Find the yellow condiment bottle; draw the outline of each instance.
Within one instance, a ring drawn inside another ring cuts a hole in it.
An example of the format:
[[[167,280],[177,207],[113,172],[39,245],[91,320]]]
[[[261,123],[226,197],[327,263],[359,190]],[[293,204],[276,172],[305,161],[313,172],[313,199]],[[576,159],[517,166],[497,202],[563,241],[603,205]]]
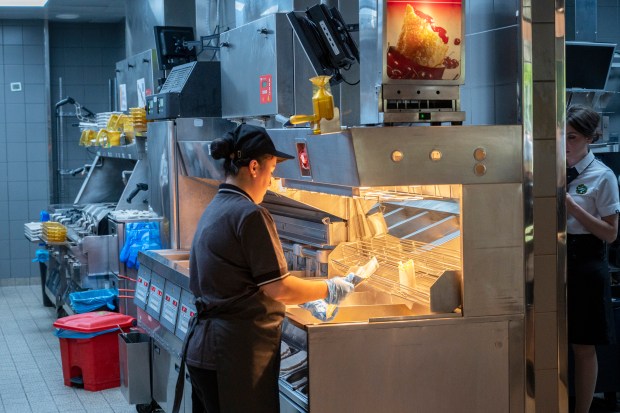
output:
[[[313,84],[315,89],[312,100],[313,104],[314,114],[317,115],[318,120],[323,119],[331,120],[334,116],[334,103],[333,96],[329,88],[329,81],[332,76],[317,76],[310,79]]]
[[[320,119],[332,120],[334,117],[334,101],[329,86],[329,81],[332,77],[322,75],[309,78],[313,85],[313,95],[312,99],[314,115],[297,115],[291,116],[290,121],[293,124],[297,124],[309,122],[314,134],[320,134]]]

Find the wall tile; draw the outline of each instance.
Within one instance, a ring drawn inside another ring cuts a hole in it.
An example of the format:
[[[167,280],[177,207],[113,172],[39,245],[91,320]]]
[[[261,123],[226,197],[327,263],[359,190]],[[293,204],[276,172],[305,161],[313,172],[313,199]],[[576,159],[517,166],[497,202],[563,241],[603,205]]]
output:
[[[49,196],[47,194],[48,198],[40,201],[36,200],[29,200],[29,211],[28,215],[29,217],[28,221],[39,221],[40,211],[48,209],[49,205]],[[46,192],[44,193],[49,194],[49,185],[49,181],[45,181],[47,186]]]
[[[25,169],[23,175],[29,179],[27,180],[38,180],[43,179],[43,174],[47,173],[48,169],[48,162],[29,162],[24,165]]]
[[[24,63],[24,51],[22,45],[4,45],[3,49],[4,61],[7,65],[8,64],[20,65]]]
[[[48,143],[48,128],[47,123],[39,122],[28,122],[26,125],[26,142],[43,142]]]
[[[470,2],[466,2],[467,12],[465,16],[466,20],[465,28],[467,33],[472,34],[490,30],[494,28],[493,0],[477,0],[474,5],[469,5]]]
[[[27,181],[27,170],[30,165],[25,162],[11,162],[9,158],[8,167],[7,180],[15,182],[18,181]]]
[[[31,260],[26,258],[27,259],[11,259],[11,278],[21,278],[30,277],[30,266]],[[25,240],[24,238],[24,242],[28,242]]]
[[[536,312],[554,312],[557,308],[557,276],[557,255],[536,255],[534,259],[535,280],[534,285],[534,308]]]
[[[534,239],[534,255],[552,255],[556,254],[557,226],[557,202],[556,198],[551,197],[547,198],[534,198],[534,226],[535,230]]]
[[[4,170],[5,176],[5,181],[6,179],[6,163],[8,160],[6,148],[6,139],[5,139],[1,141],[0,142],[0,168],[3,164],[5,166]]]
[[[25,83],[21,82],[21,90],[17,91],[13,91],[10,89],[10,85],[8,82],[5,88],[5,104],[23,104],[25,101],[25,96],[23,88]]]
[[[2,199],[8,201],[10,200],[8,193],[8,182],[6,181],[0,181],[0,194],[2,195]]]
[[[24,235],[23,228],[24,222],[23,218],[18,220],[9,220],[9,240],[13,241],[16,240],[23,240],[25,239],[23,233]]]
[[[27,160],[26,149],[26,144],[24,139],[20,142],[7,142],[7,153],[8,159],[14,162],[22,162]]]
[[[10,260],[0,260],[0,278],[10,278],[11,276],[11,272],[10,268],[11,262]]]
[[[84,76],[84,80],[87,85],[92,85],[96,84],[107,85],[108,78],[102,75],[103,70],[101,66],[91,66],[85,71]],[[96,99],[98,97],[92,97],[92,99],[100,101],[102,98]]]
[[[2,260],[6,260],[10,259],[11,254],[10,253],[10,242],[7,240],[0,240],[0,261]]]
[[[31,257],[29,241],[24,237],[24,242],[11,242],[10,249],[11,260],[18,259],[30,259]]]
[[[478,63],[482,65],[490,63],[493,73],[493,80],[495,84],[521,83],[520,78],[521,69],[518,59],[518,47],[517,40],[519,37],[519,27],[509,27],[494,32],[494,41],[491,46],[493,49],[488,57],[487,61]],[[466,75],[468,78],[470,74],[468,71]]]
[[[43,64],[25,64],[24,67],[24,82],[27,84],[34,84],[41,85],[43,88],[45,84],[45,68]]]
[[[42,24],[38,24],[33,26],[23,26],[22,30],[23,40],[24,45],[44,45],[44,33]]]
[[[24,86],[24,99],[25,103],[45,103],[45,85],[31,83],[31,84],[26,83]]]
[[[471,98],[472,102],[475,102],[476,108],[471,114],[471,123],[477,125],[489,125],[494,123],[495,116],[494,109],[494,86],[483,86],[471,88]]]
[[[89,67],[93,66],[98,67],[102,66],[102,64],[109,62],[103,62],[101,48],[96,48],[92,47],[83,49],[81,61],[83,65]]]
[[[49,182],[41,180],[42,181],[28,181],[28,200],[32,202],[37,201],[49,201]]]
[[[30,103],[26,108],[26,115],[29,122],[46,122],[48,114],[46,109],[47,109],[45,104],[37,103]]]
[[[519,84],[516,82],[500,85],[496,85],[494,93],[494,109],[495,117],[494,124],[500,125],[515,124],[519,124],[519,117],[518,108],[520,107],[519,102]]]
[[[24,182],[8,182],[8,188],[9,214],[9,219],[12,220],[22,219],[27,213],[28,187]]]
[[[4,82],[8,84],[12,82],[24,82],[23,67],[22,63],[18,65],[12,64],[4,64]]]
[[[65,72],[64,83],[67,85],[84,85],[84,68],[77,66],[69,66],[65,68]]]
[[[5,106],[5,110],[6,118],[8,123],[24,123],[26,120],[26,114],[25,105],[22,103],[14,103],[16,104],[7,103]]]
[[[0,162],[0,181],[2,181],[6,182],[8,178],[7,171],[7,164],[5,160],[4,162]],[[5,201],[6,201],[6,194],[0,193],[0,202]],[[0,149],[4,148],[0,144]],[[6,154],[6,150],[4,150],[5,155]],[[0,216],[2,216],[1,213]]]
[[[533,77],[534,81],[555,81],[555,44],[554,23],[537,23],[532,25],[533,37],[538,40],[532,44],[533,59],[538,63],[534,66]]]
[[[22,27],[17,25],[6,25],[6,24],[2,27],[3,35],[3,44],[8,45],[18,45],[23,43],[23,36]]]
[[[556,140],[534,140],[534,180],[535,184],[533,188],[534,197],[552,197],[556,196],[558,185],[556,159]]]
[[[552,140],[556,140],[556,134],[555,113],[556,109],[554,97],[556,93],[556,86],[554,81],[535,81],[533,84],[533,102],[535,110],[533,114],[534,121],[533,128],[534,135],[533,136],[535,140],[545,139]]]
[[[483,33],[469,36],[467,40],[467,51],[468,55],[467,60],[469,66],[467,67],[466,80],[467,87],[474,87],[490,85],[494,83],[494,74],[491,65],[488,64],[494,51],[495,40],[494,33],[490,32]]]
[[[17,123],[11,122],[6,124],[5,128],[6,132],[6,142],[25,142],[26,138],[26,123]]]
[[[30,163],[31,161],[38,162],[48,162],[48,146],[46,142],[27,142],[26,145],[27,159]]]

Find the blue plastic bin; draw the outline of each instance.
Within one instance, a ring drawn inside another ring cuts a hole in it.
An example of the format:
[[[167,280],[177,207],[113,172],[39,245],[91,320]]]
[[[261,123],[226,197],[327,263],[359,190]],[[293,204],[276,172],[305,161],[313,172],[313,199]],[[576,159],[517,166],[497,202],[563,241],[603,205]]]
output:
[[[118,296],[118,293],[116,289],[102,289],[98,290],[91,290],[79,292],[74,292],[69,294],[71,308],[78,314],[90,312],[101,308],[102,307],[106,307],[110,310],[116,310],[116,305],[115,303]]]

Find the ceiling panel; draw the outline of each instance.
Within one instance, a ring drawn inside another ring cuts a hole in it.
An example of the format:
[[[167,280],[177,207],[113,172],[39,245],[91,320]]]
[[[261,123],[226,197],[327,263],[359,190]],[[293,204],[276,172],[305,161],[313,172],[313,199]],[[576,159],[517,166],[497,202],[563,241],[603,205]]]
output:
[[[44,8],[28,7],[0,7],[0,19],[20,19],[24,20],[41,19],[47,19],[53,21],[107,23],[119,22],[125,18],[125,0],[48,0],[47,4]],[[79,17],[75,19],[66,20],[56,17],[60,14],[77,14]]]

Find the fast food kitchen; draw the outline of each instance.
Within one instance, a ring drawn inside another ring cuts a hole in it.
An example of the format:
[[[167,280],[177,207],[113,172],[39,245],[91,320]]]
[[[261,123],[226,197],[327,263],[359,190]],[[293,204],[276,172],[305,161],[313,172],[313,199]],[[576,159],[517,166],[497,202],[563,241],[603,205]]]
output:
[[[74,203],[49,205],[50,218],[67,229],[66,241],[45,243],[50,256],[42,293],[59,316],[72,315],[70,293],[116,288],[120,312],[137,319],[133,337],[120,338],[121,389],[129,404],[172,412],[176,382],[190,316],[196,310],[189,287],[189,251],[199,218],[214,196],[223,177],[219,163],[208,155],[211,142],[242,123],[265,127],[278,150],[294,155],[296,159],[278,164],[264,206],[273,217],[291,276],[321,280],[344,275],[376,258],[377,270],[339,305],[335,318],[322,322],[301,306],[287,306],[283,327],[280,385],[280,412],[405,411],[462,411],[535,412],[550,404],[564,412],[568,391],[562,291],[563,257],[560,171],[553,182],[534,174],[534,153],[544,145],[546,160],[555,162],[556,135],[537,141],[534,132],[546,131],[534,111],[564,106],[564,90],[542,96],[535,84],[547,86],[532,55],[534,39],[539,38],[529,2],[497,8],[493,48],[480,48],[479,23],[472,20],[474,1],[387,0],[378,2],[264,2],[259,5],[240,1],[234,19],[229,18],[234,2],[196,2],[195,9],[208,17],[157,26],[141,39],[138,24],[126,29],[144,44],[154,44],[116,63],[114,111],[103,122],[107,137],[82,124],[83,144],[97,151]],[[158,242],[134,254],[134,262],[120,259],[134,223],[146,223],[159,232]],[[555,305],[535,307],[534,280],[550,261],[554,269],[550,283]],[[492,84],[481,85],[481,74],[494,69],[487,59],[501,48],[505,65],[495,65]],[[542,218],[558,223],[536,248],[533,227],[546,229]],[[191,411],[191,384],[187,378],[181,410]],[[147,351],[147,368],[131,367],[131,358]],[[548,206],[553,214],[534,215],[535,206]],[[536,177],[545,181],[540,194],[533,190]],[[114,145],[114,121],[122,139]],[[555,388],[547,394],[534,391],[535,381],[541,389]],[[563,35],[545,39],[563,44]]]

